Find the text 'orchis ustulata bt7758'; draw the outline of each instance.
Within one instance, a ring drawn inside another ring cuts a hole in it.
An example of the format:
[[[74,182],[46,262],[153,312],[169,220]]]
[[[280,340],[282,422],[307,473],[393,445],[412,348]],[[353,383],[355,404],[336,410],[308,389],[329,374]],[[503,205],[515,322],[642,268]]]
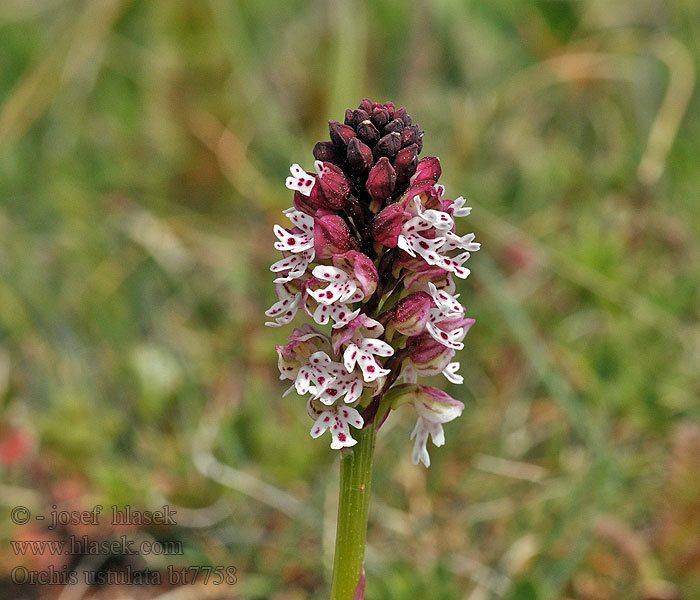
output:
[[[457,385],[463,381],[454,358],[474,320],[465,316],[465,310],[455,293],[454,277],[465,279],[470,271],[464,266],[471,253],[479,249],[473,234],[458,235],[455,220],[470,214],[464,198],[448,199],[438,180],[442,171],[438,157],[419,158],[424,134],[413,123],[405,108],[363,100],[357,110],[347,109],[344,122],[329,121],[331,141],[318,142],[314,148],[314,173],[294,164],[285,185],[294,192],[293,206],[283,212],[291,223],[286,229],[275,224],[276,246],[283,257],[272,265],[278,300],[267,312],[270,326],[285,326],[302,310],[315,322],[294,329],[286,345],[277,345],[281,378],[294,382],[288,391],[308,396],[307,412],[314,421],[310,435],[315,438],[330,430],[332,449],[354,446],[352,430],[374,423],[378,428],[392,409],[411,403],[419,416],[411,437],[415,439],[412,462],[430,464],[427,448],[428,434],[436,446],[444,444],[443,424],[460,416],[464,404],[435,387],[418,384],[418,378],[441,374]]]

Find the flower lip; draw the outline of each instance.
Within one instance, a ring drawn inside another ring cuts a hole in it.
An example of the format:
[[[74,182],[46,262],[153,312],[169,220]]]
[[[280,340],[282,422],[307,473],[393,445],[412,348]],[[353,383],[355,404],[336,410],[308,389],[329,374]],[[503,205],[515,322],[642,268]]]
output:
[[[316,178],[305,172],[299,165],[295,163],[290,168],[291,176],[286,179],[286,188],[297,191],[301,194],[307,197],[311,195],[311,192],[316,182]]]

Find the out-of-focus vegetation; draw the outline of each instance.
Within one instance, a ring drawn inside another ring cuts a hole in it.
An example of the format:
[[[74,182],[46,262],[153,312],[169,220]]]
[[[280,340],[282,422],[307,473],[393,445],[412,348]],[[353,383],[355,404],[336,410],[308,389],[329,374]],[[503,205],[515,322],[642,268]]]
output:
[[[424,154],[441,156],[448,196],[467,195],[474,207],[470,223],[484,249],[470,260],[473,275],[458,288],[476,322],[461,358],[466,386],[446,388],[467,404],[463,417],[447,426],[447,446],[433,450],[430,471],[410,464],[412,414],[394,414],[379,436],[369,536],[368,599],[539,599],[700,598],[700,368],[700,104],[695,83],[700,59],[700,3],[592,0],[312,2],[213,0],[4,0],[0,4],[0,418],[1,580],[20,562],[5,542],[86,532],[11,525],[10,506],[87,508],[96,503],[153,507],[168,502],[179,511],[178,527],[137,533],[184,541],[185,557],[140,557],[133,566],[159,569],[168,563],[237,565],[236,597],[284,600],[326,597],[334,527],[338,463],[326,440],[311,441],[303,402],[278,381],[274,346],[287,332],[263,328],[263,312],[273,301],[271,228],[292,199],[282,182],[292,161],[311,168],[313,142],[327,137],[324,124],[364,97],[403,104],[426,132]],[[25,557],[34,568],[63,565],[67,558]],[[87,567],[104,569],[106,557],[93,557]],[[142,598],[145,591],[123,588],[120,592]]]

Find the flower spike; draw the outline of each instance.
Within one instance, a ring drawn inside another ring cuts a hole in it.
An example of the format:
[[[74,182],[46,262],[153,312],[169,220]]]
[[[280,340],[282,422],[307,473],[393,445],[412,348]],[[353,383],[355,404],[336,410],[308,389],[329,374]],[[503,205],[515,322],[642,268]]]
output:
[[[293,383],[291,390],[307,398],[307,409],[314,422],[310,432],[313,439],[330,430],[333,449],[350,448],[357,443],[350,431],[377,424],[378,406],[393,398],[390,410],[409,403],[418,412],[418,421],[411,437],[415,442],[412,459],[429,467],[428,438],[437,446],[444,444],[443,424],[459,416],[464,404],[435,387],[417,384],[420,378],[442,374],[451,385],[464,383],[454,354],[464,347],[464,338],[473,324],[455,291],[455,280],[468,277],[467,259],[480,248],[472,233],[458,234],[458,221],[471,213],[463,196],[448,200],[444,186],[438,182],[442,172],[438,157],[419,158],[423,145],[423,133],[403,108],[364,99],[356,110],[347,109],[343,121],[329,121],[330,140],[318,142],[313,149],[313,171],[308,172],[295,162],[285,185],[294,192],[293,207],[284,211],[292,226],[274,225],[275,247],[283,256],[270,267],[275,277],[277,300],[266,312],[269,326],[282,327],[292,322],[301,308],[315,323],[295,328],[285,346],[277,346],[281,378]]]

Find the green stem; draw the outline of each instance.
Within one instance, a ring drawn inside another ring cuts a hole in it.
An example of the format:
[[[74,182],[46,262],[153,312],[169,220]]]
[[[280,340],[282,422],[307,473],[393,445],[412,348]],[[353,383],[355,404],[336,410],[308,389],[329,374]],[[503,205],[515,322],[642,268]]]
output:
[[[373,456],[376,436],[375,425],[371,424],[357,433],[355,437],[358,442],[351,451],[341,457],[340,491],[337,524],[336,542],[331,596],[331,600],[352,600],[362,572],[366,538]]]

